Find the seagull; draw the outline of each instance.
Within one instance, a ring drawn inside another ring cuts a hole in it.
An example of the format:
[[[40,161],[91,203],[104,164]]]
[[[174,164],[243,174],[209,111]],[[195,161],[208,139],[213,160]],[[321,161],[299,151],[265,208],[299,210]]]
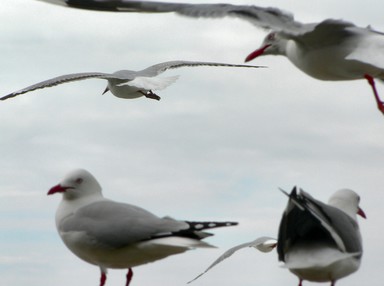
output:
[[[191,283],[199,278],[218,264],[231,256],[236,252],[241,249],[248,247],[256,248],[258,250],[265,253],[271,251],[275,248],[277,244],[277,240],[273,238],[264,236],[260,237],[253,241],[241,244],[231,248],[228,250],[218,258],[203,272],[190,281],[189,280],[188,284]]]
[[[182,253],[190,249],[198,247],[213,247],[209,244],[201,241],[212,234],[202,231],[206,229],[238,225],[236,222],[197,222],[176,220],[169,217],[160,218],[144,209],[134,205],[112,201],[103,197],[101,186],[91,173],[83,169],[77,169],[66,175],[60,183],[49,190],[48,195],[59,193],[63,194],[62,199],[56,213],[56,224],[58,232],[65,245],[77,256],[81,259],[100,268],[101,273],[100,286],[104,285],[106,281],[108,268],[123,269],[128,269],[126,286],[130,284],[133,274],[132,267],[156,261],[171,255]]]
[[[239,250],[248,247],[253,247],[262,252],[271,252],[276,246],[278,254],[278,260],[285,263],[284,267],[299,277],[299,286],[302,286],[303,279],[314,282],[331,282],[331,286],[335,285],[336,281],[358,270],[362,255],[362,241],[356,216],[357,215],[367,218],[364,212],[359,206],[360,197],[353,191],[348,189],[339,190],[332,195],[327,204],[320,202],[304,191],[295,187],[290,194],[282,190],[289,198],[288,204],[284,212],[280,223],[277,240],[266,236],[260,237],[253,241],[235,246],[228,250],[211,264],[206,270],[189,282],[193,282],[215,266],[232,255]]]
[[[331,19],[326,19],[317,23],[302,23],[295,20],[292,13],[274,7],[261,7],[250,5],[210,4],[171,3],[163,2],[120,0],[47,0],[49,2],[75,8],[122,12],[157,12],[161,13],[172,12],[185,16],[197,18],[216,18],[229,16],[244,19],[259,27],[270,31],[261,46],[246,57],[246,62],[263,55],[280,55],[285,56],[300,70],[315,79],[332,81],[366,79],[371,87],[373,92],[378,109],[384,114],[384,103],[379,96],[374,79],[384,80],[384,33],[374,30],[370,27],[359,27],[348,21]]]
[[[290,198],[281,220],[278,235],[277,251],[279,261],[284,262],[286,267],[299,278],[299,286],[301,286],[303,280],[315,282],[331,282],[331,286],[335,285],[336,281],[358,270],[363,252],[362,245],[362,240],[357,220],[357,214],[366,219],[364,211],[359,206],[360,197],[353,191],[349,189],[342,189],[334,193],[330,198],[327,204],[320,202],[304,191],[295,187],[290,194],[285,194]]]
[[[258,68],[262,66],[245,65],[194,61],[180,61],[170,61],[157,64],[140,71],[122,70],[112,73],[91,72],[68,74],[60,76],[34,84],[25,88],[11,93],[0,98],[0,100],[4,100],[15,97],[19,95],[39,89],[50,87],[69,82],[95,78],[108,80],[108,84],[103,94],[109,91],[117,97],[127,99],[131,99],[144,96],[151,99],[160,100],[159,96],[152,91],[155,90],[160,90],[165,88],[174,82],[179,77],[177,76],[163,78],[155,77],[169,69],[173,69],[182,67],[209,66],[214,66],[254,68]]]

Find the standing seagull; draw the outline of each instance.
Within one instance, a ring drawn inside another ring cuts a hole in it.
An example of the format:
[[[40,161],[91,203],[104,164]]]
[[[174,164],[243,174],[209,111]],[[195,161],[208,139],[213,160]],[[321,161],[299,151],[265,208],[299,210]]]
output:
[[[251,22],[257,26],[271,31],[266,37],[261,47],[249,55],[245,61],[249,61],[261,55],[284,55],[298,68],[308,75],[317,79],[330,81],[345,80],[366,79],[372,88],[378,109],[384,114],[384,102],[380,99],[375,85],[374,78],[384,80],[384,34],[369,27],[357,27],[352,23],[340,20],[327,19],[318,23],[310,23],[306,24],[295,21],[292,14],[276,8],[243,5],[219,4],[196,4],[122,0],[41,0],[57,4],[65,5],[69,7],[110,11],[129,12],[175,12],[182,15],[196,18],[205,17],[215,18],[229,16],[238,17]]]
[[[289,200],[281,221],[279,229],[277,248],[279,261],[283,261],[288,269],[300,278],[299,286],[301,286],[303,280],[318,282],[331,282],[331,286],[334,286],[336,281],[358,270],[363,252],[361,235],[357,221],[357,214],[365,218],[365,214],[359,206],[360,197],[353,191],[348,189],[343,189],[336,192],[331,196],[327,204],[318,201],[302,190],[298,193],[295,187],[289,196]]]
[[[359,268],[362,255],[362,241],[357,221],[356,214],[366,218],[364,213],[359,207],[359,197],[354,191],[347,189],[339,190],[332,195],[327,205],[318,201],[302,190],[298,193],[295,187],[290,195],[284,191],[289,198],[288,204],[283,214],[279,227],[278,240],[268,237],[261,237],[251,242],[241,244],[230,249],[213,262],[206,270],[195,278],[191,282],[200,277],[212,268],[239,250],[248,247],[253,247],[262,252],[269,252],[277,246],[278,260],[284,262],[286,268],[299,277],[299,286],[302,286],[302,281],[307,280],[315,282],[331,282],[331,286],[335,286],[335,281],[354,272]]]
[[[0,100],[5,100],[28,92],[69,82],[93,78],[96,78],[108,80],[108,84],[103,94],[110,91],[117,97],[127,99],[137,98],[143,96],[153,99],[160,100],[159,96],[152,91],[155,90],[160,90],[165,88],[174,82],[179,76],[175,76],[165,78],[155,77],[169,69],[173,69],[187,66],[191,67],[198,66],[213,66],[257,68],[261,66],[239,65],[222,63],[191,61],[168,61],[151,66],[143,70],[139,71],[123,70],[115,72],[111,74],[107,73],[92,72],[69,74],[60,76],[44,81],[38,83],[14,92],[0,98]]]
[[[174,254],[182,253],[196,247],[212,247],[200,240],[212,235],[201,230],[213,228],[237,225],[237,222],[195,222],[175,220],[169,217],[160,218],[142,208],[128,204],[115,202],[103,197],[101,187],[95,178],[86,170],[80,169],[70,172],[60,183],[49,190],[48,195],[62,193],[63,197],[56,213],[56,226],[62,240],[71,251],[80,258],[89,263],[99,266],[101,273],[100,286],[104,285],[106,281],[107,268],[128,269],[126,286],[130,283],[133,273],[131,268],[137,266],[158,260]]]

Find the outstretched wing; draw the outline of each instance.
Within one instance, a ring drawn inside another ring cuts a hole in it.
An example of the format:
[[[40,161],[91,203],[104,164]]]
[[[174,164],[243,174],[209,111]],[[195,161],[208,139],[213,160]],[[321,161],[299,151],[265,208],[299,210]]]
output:
[[[90,72],[88,73],[77,73],[64,75],[60,76],[47,80],[34,84],[30,86],[17,91],[11,93],[0,98],[0,100],[4,100],[29,92],[39,89],[41,89],[58,85],[69,82],[83,80],[91,78],[100,78],[104,79],[115,78],[117,77],[111,74],[94,72]]]
[[[295,21],[291,13],[272,7],[260,7],[251,5],[213,4],[170,3],[165,2],[145,1],[117,0],[39,0],[51,3],[70,6],[68,7],[96,10],[122,12],[144,12],[157,13],[174,12],[181,15],[198,18],[202,17],[209,18],[219,18],[229,16],[238,17],[248,21],[259,27],[278,31],[285,30],[301,29],[302,24]]]
[[[265,66],[242,65],[240,64],[232,64],[212,62],[189,61],[185,61],[179,60],[177,61],[170,61],[157,64],[149,67],[143,70],[137,72],[137,77],[143,76],[148,77],[153,77],[162,73],[169,69],[174,69],[184,67],[208,66],[224,67],[228,67],[251,68],[260,68]]]
[[[190,281],[187,283],[190,283],[194,281],[199,278],[219,263],[233,255],[236,252],[241,249],[248,247],[252,247],[256,248],[262,252],[268,252],[272,251],[277,244],[277,240],[273,238],[267,237],[260,237],[253,241],[246,243],[241,244],[231,248],[224,253],[211,264],[206,270]]]

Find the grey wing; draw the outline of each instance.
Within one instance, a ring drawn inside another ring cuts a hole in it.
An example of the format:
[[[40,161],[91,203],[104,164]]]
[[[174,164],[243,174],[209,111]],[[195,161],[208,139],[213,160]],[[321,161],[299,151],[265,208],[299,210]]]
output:
[[[80,231],[84,232],[98,243],[114,248],[119,248],[134,243],[147,240],[165,233],[173,232],[188,228],[187,224],[183,222],[174,220],[170,218],[160,218],[149,212],[141,208],[131,205],[109,201],[103,201],[94,203],[80,209],[73,215],[64,219],[60,222],[59,229],[63,232]]]
[[[224,253],[218,258],[203,272],[187,283],[191,283],[199,278],[215,266],[231,256],[236,252],[241,249],[248,247],[254,247],[258,249],[263,252],[268,252],[272,250],[276,245],[277,242],[276,239],[268,237],[260,237],[253,241],[241,244],[231,248]]]
[[[338,45],[344,42],[347,38],[355,35],[356,34],[351,28],[357,27],[353,23],[341,20],[327,19],[319,23],[309,24],[305,25],[305,30],[303,29],[302,33],[296,34],[287,34],[287,36],[293,38],[299,42],[303,45],[308,48],[320,48],[326,46],[334,45]]]
[[[308,201],[309,201],[308,208],[311,212],[321,223],[324,228],[328,230],[331,235],[335,240],[340,249],[346,252],[354,253],[361,252],[362,250],[361,240],[359,228],[357,222],[355,221],[345,213],[337,208],[328,205],[316,200],[309,196]],[[308,196],[308,194],[302,191],[303,196]]]
[[[228,16],[237,17],[246,20],[259,27],[278,31],[288,29],[299,29],[302,25],[295,21],[291,13],[272,7],[260,7],[252,5],[213,4],[188,4],[142,1],[137,1],[121,0],[121,4],[117,4],[119,11],[138,12],[174,12],[181,15],[198,18],[219,18]]]
[[[47,80],[37,83],[22,89],[11,93],[7,95],[0,98],[0,100],[4,100],[29,92],[39,89],[41,89],[58,85],[69,82],[88,79],[91,78],[100,78],[104,79],[115,78],[112,74],[92,72],[88,73],[77,73],[64,75],[60,76]]]
[[[295,21],[291,13],[272,7],[262,7],[247,5],[217,4],[201,4],[179,3],[174,3],[147,1],[115,0],[65,0],[65,4],[70,7],[97,10],[121,12],[146,12],[155,13],[174,12],[181,15],[198,18],[202,17],[209,18],[219,18],[229,16],[237,17],[249,21],[259,27],[269,29],[278,30],[276,31],[284,30],[301,29],[301,24]],[[63,0],[44,0],[50,2],[56,2],[62,5]]]
[[[244,65],[238,64],[232,64],[212,62],[189,61],[185,61],[180,60],[176,61],[170,61],[157,64],[149,67],[143,70],[137,72],[136,76],[143,76],[152,77],[162,73],[169,69],[174,69],[184,67],[208,66],[225,67],[233,67],[252,68],[256,68],[265,67],[263,66]]]

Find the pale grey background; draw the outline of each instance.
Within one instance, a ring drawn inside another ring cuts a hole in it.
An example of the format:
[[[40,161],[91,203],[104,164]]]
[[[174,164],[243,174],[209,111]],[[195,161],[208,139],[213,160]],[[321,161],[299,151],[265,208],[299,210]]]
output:
[[[106,197],[139,205],[159,215],[170,215],[176,218],[196,220],[236,220],[241,226],[214,231],[217,235],[207,240],[220,248],[212,250],[201,249],[136,268],[132,285],[182,285],[199,273],[229,247],[264,235],[277,236],[277,227],[287,199],[276,188],[289,190],[297,184],[319,199],[326,200],[336,190],[343,187],[352,188],[362,195],[361,205],[369,219],[360,221],[365,250],[361,269],[355,274],[338,282],[337,286],[383,285],[383,201],[384,117],[377,111],[370,87],[364,80],[349,82],[326,82],[315,80],[300,72],[283,57],[264,57],[251,62],[270,66],[262,70],[245,70],[222,68],[186,68],[167,72],[164,76],[180,74],[180,80],[159,94],[163,99],[159,102],[147,99],[125,100],[101,94],[107,84],[102,79],[72,83],[28,94],[0,103],[0,275],[2,284],[16,286],[66,285],[81,286],[99,284],[99,270],[75,257],[62,243],[55,229],[54,215],[61,196],[47,197],[46,192],[73,168],[82,167],[92,172],[103,186]],[[93,12],[60,7],[33,0],[2,0],[0,12],[0,94],[6,94],[45,79],[67,73],[92,71],[111,72],[121,69],[140,69],[159,62],[178,59],[241,63],[247,54],[259,46],[265,34],[248,23],[237,19],[197,20],[169,14],[158,15]],[[193,284],[198,285],[270,285],[297,285],[297,278],[278,265],[276,252],[265,254],[250,249],[241,251]],[[329,17],[349,20],[361,26],[371,25],[384,32],[383,3],[371,0],[365,1],[236,1],[232,3],[279,7],[293,12],[298,20],[305,22],[319,21]],[[107,285],[125,285],[125,271],[110,270]],[[379,92],[384,96],[383,84],[378,84]]]

